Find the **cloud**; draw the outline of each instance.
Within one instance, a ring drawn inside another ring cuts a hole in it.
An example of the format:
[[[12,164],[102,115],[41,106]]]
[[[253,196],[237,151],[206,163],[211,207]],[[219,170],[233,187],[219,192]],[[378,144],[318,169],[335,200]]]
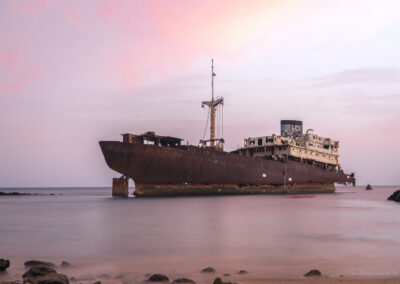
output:
[[[399,82],[400,78],[400,71],[393,69],[376,69],[361,68],[357,69],[346,70],[328,75],[321,77],[317,77],[312,79],[314,83],[310,87],[326,87],[338,85],[342,85],[363,83],[375,83],[382,84]]]

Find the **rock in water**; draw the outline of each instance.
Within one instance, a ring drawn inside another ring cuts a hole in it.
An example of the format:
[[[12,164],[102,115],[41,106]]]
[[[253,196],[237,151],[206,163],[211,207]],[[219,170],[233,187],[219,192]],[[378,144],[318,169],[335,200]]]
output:
[[[56,265],[50,262],[47,262],[35,260],[29,260],[31,261],[27,261],[24,263],[25,267],[32,267],[37,266],[48,267],[52,268],[51,267],[55,268],[56,266]]]
[[[169,278],[166,276],[162,274],[153,274],[148,280],[148,281],[153,282],[169,282]]]
[[[320,271],[315,269],[314,269],[312,270],[311,270],[303,276],[305,276],[305,277],[320,276],[322,275]]]
[[[368,184],[365,189],[366,190],[372,190],[372,186],[369,184]]]
[[[0,272],[2,272],[6,271],[6,270],[10,265],[10,261],[5,259],[0,259]]]
[[[388,199],[388,200],[392,200],[395,201],[400,202],[400,190],[398,190],[394,192]]]
[[[200,272],[205,273],[214,273],[217,271],[212,267],[208,267],[201,270],[203,271]]]
[[[28,271],[23,274],[23,283],[36,284],[69,284],[69,280],[68,280],[67,276],[57,273],[57,271],[49,267],[39,266],[32,266]]]
[[[62,261],[60,265],[61,268],[69,268],[73,267],[71,264],[66,261]]]
[[[240,274],[247,274],[248,272],[244,270],[241,270],[237,273]]]
[[[174,284],[182,283],[185,284],[196,284],[196,282],[190,279],[185,278],[182,278],[174,280],[171,282]]]

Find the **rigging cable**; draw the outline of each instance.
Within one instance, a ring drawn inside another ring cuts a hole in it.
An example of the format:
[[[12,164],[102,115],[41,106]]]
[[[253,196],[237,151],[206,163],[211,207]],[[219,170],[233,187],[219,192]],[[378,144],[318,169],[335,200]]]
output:
[[[203,136],[203,141],[204,141],[208,125],[209,118],[210,114],[210,108],[208,108],[208,112],[207,117],[206,125]]]
[[[222,137],[220,138],[224,138],[224,106],[222,103],[221,107],[222,111],[222,124],[221,122],[222,126]]]

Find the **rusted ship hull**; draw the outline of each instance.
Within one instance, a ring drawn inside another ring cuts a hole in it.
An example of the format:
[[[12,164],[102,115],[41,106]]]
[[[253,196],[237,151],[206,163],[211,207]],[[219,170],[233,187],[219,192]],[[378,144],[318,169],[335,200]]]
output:
[[[134,180],[136,189],[135,194],[139,196],[184,195],[223,194],[251,194],[274,193],[323,193],[335,191],[334,183],[349,184],[355,184],[354,177],[339,171],[321,169],[315,166],[289,160],[284,162],[272,160],[268,160],[244,156],[237,154],[192,146],[162,147],[155,145],[136,144],[113,141],[100,141],[99,143],[107,164],[112,169]]]

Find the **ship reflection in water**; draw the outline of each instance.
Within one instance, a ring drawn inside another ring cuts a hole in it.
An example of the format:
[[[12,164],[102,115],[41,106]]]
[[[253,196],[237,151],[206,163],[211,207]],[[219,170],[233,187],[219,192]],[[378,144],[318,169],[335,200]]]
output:
[[[4,197],[0,199],[0,232],[1,238],[0,249],[2,256],[9,256],[14,268],[23,270],[22,263],[29,259],[42,259],[57,263],[66,260],[84,269],[85,273],[106,273],[113,275],[126,272],[136,275],[137,279],[144,279],[144,273],[166,272],[171,277],[191,276],[198,280],[200,269],[212,265],[220,273],[233,273],[245,268],[251,277],[264,276],[298,276],[314,267],[331,276],[346,275],[364,275],[397,274],[400,261],[400,220],[398,216],[398,204],[385,200],[397,187],[374,187],[374,191],[365,191],[363,187],[356,187],[343,193],[327,194],[315,194],[313,198],[287,198],[283,195],[258,195],[217,197],[135,198],[117,199],[109,197],[110,188],[87,189],[83,188],[69,189],[26,189],[27,192],[54,193],[64,195],[44,196]]]

